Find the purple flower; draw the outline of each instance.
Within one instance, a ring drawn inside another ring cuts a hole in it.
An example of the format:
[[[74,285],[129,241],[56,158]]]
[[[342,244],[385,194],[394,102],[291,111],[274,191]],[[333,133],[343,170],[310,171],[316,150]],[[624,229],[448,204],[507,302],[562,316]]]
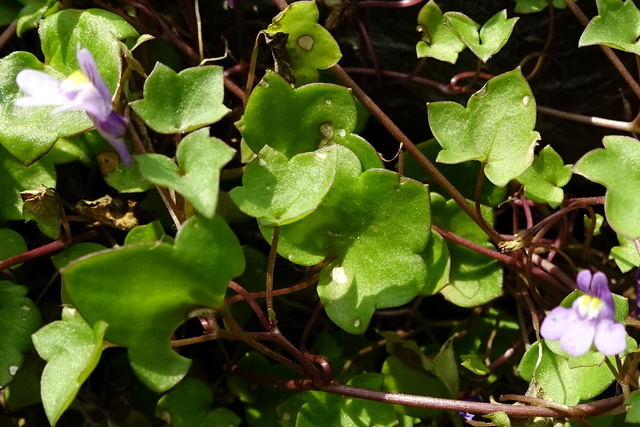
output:
[[[604,273],[600,272],[593,274],[588,270],[582,270],[577,277],[578,288],[585,293],[576,299],[571,308],[559,307],[554,308],[543,321],[540,332],[543,338],[550,340],[560,340],[560,347],[570,355],[575,357],[583,355],[590,350],[593,343],[599,352],[607,356],[617,355],[626,349],[626,333],[624,325],[614,320],[615,310],[613,298],[608,285],[608,280]]]
[[[85,111],[98,131],[116,150],[128,168],[131,164],[131,158],[124,139],[129,120],[113,111],[111,94],[99,73],[94,58],[86,48],[78,48],[77,58],[81,71],[76,71],[62,81],[44,72],[29,69],[21,71],[17,76],[16,80],[19,87],[27,96],[17,99],[14,104],[21,107],[40,106],[59,106],[53,110],[52,114],[68,111],[77,110]]]

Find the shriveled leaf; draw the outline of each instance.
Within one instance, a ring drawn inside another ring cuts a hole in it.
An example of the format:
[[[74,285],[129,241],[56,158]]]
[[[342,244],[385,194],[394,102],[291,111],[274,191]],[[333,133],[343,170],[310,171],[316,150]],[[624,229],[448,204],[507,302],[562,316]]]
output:
[[[318,69],[326,69],[336,64],[342,55],[337,43],[326,29],[317,23],[320,15],[315,1],[298,1],[291,4],[283,11],[279,13],[265,31],[268,36],[272,38],[279,33],[286,36],[285,48],[286,54],[280,53],[276,48],[273,53],[276,61],[285,61],[292,69],[293,77],[297,86],[318,81]]]
[[[223,79],[223,69],[219,66],[201,66],[186,69],[176,74],[170,67],[158,62],[144,84],[144,99],[135,101],[130,104],[133,109],[149,127],[157,132],[167,134],[188,132],[217,122],[230,111],[223,103],[224,92]]]
[[[459,12],[449,12],[445,13],[444,18],[445,25],[452,29],[458,36],[478,58],[485,62],[500,50],[507,42],[518,18],[507,19],[506,10],[502,10],[489,19],[482,27],[467,16]]]
[[[417,58],[431,57],[436,59],[454,64],[457,60],[458,54],[466,48],[465,44],[455,32],[444,24],[442,11],[434,1],[430,0],[420,11],[418,15],[418,23],[417,30],[422,33],[422,40],[417,43],[416,48]]]
[[[567,184],[571,178],[572,174],[571,169],[572,165],[565,165],[562,159],[551,146],[546,146],[540,151],[539,155],[535,157],[532,164],[517,180],[524,185],[524,196],[538,203],[547,203],[553,208],[558,207],[564,199],[564,192],[561,187]]]
[[[333,186],[320,206],[313,212],[299,221],[281,227],[278,252],[295,263],[303,265],[316,265],[328,257],[336,258],[321,271],[318,287],[318,293],[328,315],[339,326],[350,333],[364,333],[374,312],[378,308],[400,306],[419,294],[425,285],[427,273],[425,263],[420,254],[424,250],[430,235],[430,215],[428,191],[424,185],[386,170],[372,169],[362,172],[360,163],[355,154],[343,147],[338,147],[338,169]],[[274,228],[262,227],[263,232],[270,241]]]
[[[294,90],[285,80],[273,73],[267,73],[263,79],[250,96],[244,116],[236,125],[242,134],[243,140],[254,153],[258,153],[266,144],[290,158],[297,154],[315,150],[326,145],[337,144],[345,146],[357,154],[365,169],[383,167],[382,163],[373,147],[357,135],[353,133],[357,125],[358,119],[355,101],[350,91],[343,87],[326,83],[307,85]]]
[[[597,0],[598,15],[592,19],[584,31],[579,41],[579,47],[599,44],[622,50],[631,53],[640,54],[640,45],[638,42],[640,35],[640,12],[632,0]]]
[[[632,240],[640,237],[640,189],[640,177],[635,173],[640,167],[640,146],[635,139],[624,136],[606,136],[603,140],[604,149],[596,149],[585,154],[573,167],[574,172],[594,182],[604,185],[607,189],[605,200],[605,215],[612,228],[618,233]]]
[[[27,297],[28,288],[21,286],[9,281],[0,281],[0,340],[1,344],[0,349],[0,389],[10,383],[22,365],[24,358],[23,354],[32,348],[31,335],[40,325],[41,320],[39,312],[32,300]]]
[[[178,165],[167,157],[159,154],[153,154],[137,155],[135,159],[144,178],[153,184],[176,190],[184,196],[194,207],[197,211],[209,218],[214,216],[217,204],[220,169],[232,159],[235,151],[218,138],[209,137],[209,127],[192,133],[183,139],[178,147],[176,155]]]
[[[158,392],[165,391],[177,384],[185,375],[191,361],[179,355],[170,347],[170,338],[177,327],[189,318],[222,305],[226,289],[230,280],[241,273],[244,267],[244,258],[236,236],[218,216],[210,220],[196,215],[185,223],[179,232],[174,246],[159,242],[143,243],[102,252],[71,264],[62,270],[65,289],[71,301],[92,326],[103,320],[109,324],[106,339],[127,348],[133,370],[149,387]]]
[[[243,186],[233,189],[229,195],[244,213],[257,218],[261,225],[284,225],[300,219],[309,214],[318,207],[333,184],[336,172],[337,155],[337,146],[333,145],[317,150],[312,153],[301,153],[288,160],[286,156],[268,146],[263,148],[256,159],[248,166],[243,175]]]
[[[50,423],[54,426],[60,417],[71,404],[83,383],[87,379],[99,362],[104,345],[103,338],[108,326],[105,322],[99,321],[92,328],[74,308],[64,307],[62,314],[62,320],[50,323],[32,335],[34,345],[40,356],[48,362],[42,374],[41,387],[41,396],[45,412]]]
[[[429,123],[435,137],[443,148],[436,161],[444,163],[458,163],[470,160],[486,162],[485,172],[488,179],[498,187],[503,187],[511,180],[522,174],[533,162],[533,151],[541,135],[533,130],[536,118],[536,107],[532,92],[518,67],[512,71],[493,78],[481,89],[470,97],[467,108],[453,102],[437,102],[428,104]]]
[[[25,221],[35,221],[42,232],[49,237],[56,240],[60,235],[60,220],[63,209],[60,201],[54,189],[41,186],[37,190],[31,191],[24,191],[20,193],[21,198],[23,202],[23,216]]]

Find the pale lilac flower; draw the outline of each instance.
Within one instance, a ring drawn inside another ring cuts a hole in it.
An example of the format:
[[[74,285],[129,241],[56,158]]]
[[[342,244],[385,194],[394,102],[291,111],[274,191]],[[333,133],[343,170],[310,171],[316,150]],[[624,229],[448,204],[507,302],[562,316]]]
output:
[[[77,58],[81,71],[76,71],[62,81],[44,72],[29,69],[21,71],[17,76],[16,80],[19,87],[27,96],[17,99],[14,104],[21,107],[40,106],[59,106],[53,110],[52,114],[75,110],[85,111],[98,131],[116,150],[128,168],[131,164],[131,158],[124,139],[128,123],[128,119],[118,114],[113,110],[111,94],[99,73],[94,59],[88,50],[84,48],[78,48]]]
[[[617,355],[626,349],[626,333],[624,325],[615,320],[615,309],[612,294],[609,289],[608,280],[604,273],[600,272],[593,274],[588,270],[581,270],[576,279],[579,289],[585,293],[575,300],[571,308],[559,307],[554,308],[543,321],[540,331],[541,336],[548,340],[560,340],[560,347],[571,356],[580,356],[588,352],[594,343],[597,350],[607,356]]]

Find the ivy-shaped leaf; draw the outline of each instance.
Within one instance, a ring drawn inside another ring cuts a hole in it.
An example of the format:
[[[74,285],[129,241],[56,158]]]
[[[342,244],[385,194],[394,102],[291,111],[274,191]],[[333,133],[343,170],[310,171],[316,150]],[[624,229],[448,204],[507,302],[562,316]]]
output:
[[[478,58],[485,62],[492,56],[498,52],[507,42],[518,18],[507,19],[506,10],[502,10],[487,21],[482,27],[467,16],[459,12],[448,12],[444,14],[444,21],[447,26],[452,29]]]
[[[590,399],[597,396],[609,386],[615,379],[611,371],[605,363],[595,366],[571,367],[567,359],[552,352],[544,343],[536,342],[527,350],[518,367],[519,372],[523,379],[530,382],[535,380],[537,388],[537,397],[553,401],[560,404],[571,406],[577,404],[582,400]],[[538,359],[541,344],[542,346],[542,358]],[[611,362],[615,364],[615,359],[611,357]]]
[[[594,17],[585,29],[579,41],[579,47],[599,44],[608,46],[635,54],[640,54],[640,45],[637,40],[640,36],[640,12],[632,0],[596,0],[599,15]]]
[[[133,163],[130,167],[126,167],[123,162],[121,157],[114,151],[106,151],[98,154],[97,157],[98,165],[105,181],[108,185],[122,193],[138,193],[148,191],[154,187],[152,184],[144,180],[139,168],[138,163]]]
[[[188,319],[210,309],[221,307],[229,280],[242,272],[244,265],[242,250],[233,232],[218,216],[211,220],[197,216],[185,223],[179,232],[174,246],[156,242],[139,244],[102,252],[71,264],[62,270],[65,289],[72,303],[92,326],[103,320],[110,325],[105,338],[118,345],[127,347],[130,361],[135,373],[154,391],[163,392],[175,385],[185,376],[191,361],[179,355],[170,346],[170,337],[178,326]]]
[[[427,296],[435,294],[441,291],[444,287],[450,283],[451,260],[448,248],[446,243],[442,237],[436,231],[432,229],[430,238],[426,248],[421,254],[425,262],[428,272],[425,286],[421,292],[421,295]]]
[[[468,199],[474,200],[475,196],[477,179],[481,171],[481,167],[480,163],[473,161],[467,161],[456,164],[441,164],[437,165],[438,169],[460,193]],[[436,192],[448,199],[449,196],[409,153],[404,153],[404,175],[428,184],[431,192]],[[484,182],[480,199],[481,204],[493,207],[500,205],[506,198],[507,190],[497,187],[492,182]],[[439,153],[442,149],[435,138],[419,144],[416,147],[431,161],[435,163]]]
[[[624,402],[624,404],[627,405],[627,410],[625,422],[630,423],[640,423],[640,391],[636,390],[630,394],[628,398]]]
[[[515,12],[524,14],[533,13],[539,12],[545,9],[550,5],[549,0],[515,0],[516,3]],[[557,9],[566,9],[566,4],[564,0],[552,0],[551,3],[552,6]]]
[[[502,287],[503,277],[501,264],[495,260],[464,247],[455,243],[447,242],[451,261],[450,284],[442,289],[441,293],[449,301],[461,307],[474,307],[490,301],[502,295]],[[493,248],[486,234],[453,200],[446,201],[443,197],[435,193],[431,193],[432,213],[433,223],[462,237],[489,248]],[[488,223],[493,223],[493,213],[490,208],[483,206],[482,211],[483,216]]]
[[[22,236],[17,232],[11,229],[5,228],[0,228],[0,242],[3,242],[0,246],[0,261],[5,260],[19,254],[23,253],[27,251],[27,246]],[[13,266],[14,268],[18,266]]]
[[[217,204],[220,169],[232,159],[235,151],[221,140],[209,136],[209,127],[192,133],[185,137],[178,147],[176,154],[177,164],[166,156],[158,154],[147,154],[135,156],[140,172],[145,179],[156,185],[176,190],[190,202],[198,212],[209,218],[214,216]]]
[[[210,387],[204,383],[193,378],[186,378],[173,389],[159,400],[156,411],[156,415],[169,423],[173,427],[232,427],[239,426],[242,420],[229,409],[222,407],[215,409],[210,408],[213,401],[213,394]]]
[[[34,163],[30,166],[26,167],[5,149],[0,146],[0,218],[7,220],[23,220],[23,203],[20,194],[25,191],[38,189],[40,186],[53,187],[56,185],[56,173],[54,165],[49,159],[43,159]]]
[[[23,363],[23,353],[32,349],[31,335],[40,325],[41,320],[39,312],[32,300],[27,297],[28,288],[8,281],[0,281],[0,341],[2,345],[0,349],[0,389],[4,387],[11,382]]]
[[[417,58],[431,57],[436,59],[454,64],[457,60],[458,54],[466,48],[465,44],[455,32],[444,24],[444,18],[441,10],[433,0],[430,0],[420,11],[418,15],[418,23],[417,30],[422,33],[422,40],[417,43],[416,48]]]
[[[161,224],[157,219],[148,224],[135,227],[128,232],[124,244],[129,245],[140,243],[155,242],[163,241],[167,237]]]
[[[33,343],[40,356],[48,362],[42,374],[41,385],[41,396],[45,412],[50,423],[54,426],[60,417],[73,401],[79,389],[97,365],[104,347],[103,338],[108,326],[105,322],[99,321],[92,328],[74,308],[64,307],[62,314],[62,320],[50,323],[32,335]]]
[[[418,295],[426,284],[426,267],[420,253],[424,250],[430,235],[430,212],[427,186],[387,170],[371,169],[362,173],[358,157],[348,149],[338,146],[338,169],[333,186],[320,206],[313,212],[301,220],[281,227],[278,252],[295,263],[314,266],[330,256],[336,258],[322,270],[318,285],[318,293],[328,315],[334,323],[350,333],[364,333],[376,308],[400,306]],[[274,228],[262,227],[263,232],[270,241]]]
[[[358,155],[364,169],[384,167],[374,148],[366,141],[354,133],[358,120],[356,104],[350,91],[344,87],[323,83],[308,85],[294,89],[281,77],[273,73],[267,73],[251,94],[243,117],[236,125],[243,136],[243,140],[254,153],[258,153],[266,144],[290,158],[297,154],[316,150],[317,148],[335,143],[345,146]]]
[[[393,406],[387,403],[340,396],[324,392],[310,391],[303,396],[307,402],[301,409],[297,419],[296,425],[300,427],[349,426],[357,426],[361,425],[372,426],[397,426],[398,422]],[[348,382],[349,385],[374,390],[380,390],[384,379],[383,375],[375,373],[370,373],[357,376]]]
[[[149,127],[157,132],[167,134],[189,132],[218,121],[230,111],[223,103],[224,92],[223,77],[223,69],[219,66],[202,66],[189,68],[177,73],[162,63],[157,63],[144,84],[144,99],[135,101],[130,104],[133,109]]]
[[[121,65],[117,40],[137,36],[137,32],[122,18],[105,10],[93,9],[82,10],[66,9],[41,20],[39,32],[45,61],[43,66],[33,54],[26,52],[15,52],[0,60],[0,92],[3,96],[0,102],[0,142],[13,155],[26,165],[31,164],[51,149],[57,139],[89,129],[93,125],[85,113],[78,111],[70,111],[54,115],[50,114],[54,107],[47,106],[37,107],[14,107],[14,101],[22,96],[16,82],[17,73],[25,69],[33,69],[45,72],[59,78],[64,78],[79,68],[76,59],[76,52],[78,44],[91,52],[96,59],[97,67],[112,94],[119,85]],[[41,184],[51,186],[44,183],[37,183],[34,188]]]
[[[622,273],[626,273],[635,267],[640,266],[640,255],[633,241],[628,240],[623,235],[617,235],[620,245],[612,247],[609,254],[610,258],[614,259],[618,267]]]
[[[517,180],[524,185],[524,196],[538,203],[547,203],[553,208],[558,207],[564,199],[564,192],[561,187],[565,186],[571,178],[572,174],[571,169],[572,165],[565,165],[562,159],[551,146],[546,146],[540,151],[539,155],[535,157],[532,164]]]
[[[24,32],[31,28],[36,27],[38,23],[49,9],[51,9],[58,2],[55,0],[22,0],[24,7],[20,9],[17,21],[16,33],[20,38]]]
[[[320,15],[315,1],[299,1],[291,4],[276,16],[264,32],[273,38],[278,32],[288,35],[286,42],[286,50],[288,58],[275,58],[276,61],[281,60],[288,62],[293,69],[293,75],[297,86],[318,81],[318,69],[326,69],[336,64],[342,56],[337,43],[326,29],[317,23]],[[274,56],[278,55],[277,51],[274,51]]]
[[[486,162],[485,172],[488,179],[498,187],[503,187],[511,180],[522,174],[532,164],[536,144],[540,137],[539,133],[533,130],[536,118],[536,105],[530,88],[519,68],[512,71],[493,78],[481,89],[470,97],[467,108],[454,102],[437,102],[428,104],[429,123],[435,137],[443,148],[437,159],[440,163],[458,163],[470,160]]]
[[[574,172],[594,182],[604,185],[607,189],[605,200],[605,215],[612,228],[618,233],[632,240],[640,237],[640,189],[640,177],[637,176],[636,171],[640,170],[640,146],[635,139],[624,136],[605,136],[603,140],[604,149],[600,148],[589,152],[582,157],[573,167]]]
[[[336,172],[337,145],[323,148],[311,153],[301,153],[288,160],[286,156],[268,146],[263,147],[256,159],[248,166],[243,175],[243,186],[233,189],[230,193],[231,198],[243,212],[257,219],[261,225],[284,225],[300,219],[309,214],[318,207],[333,184]]]

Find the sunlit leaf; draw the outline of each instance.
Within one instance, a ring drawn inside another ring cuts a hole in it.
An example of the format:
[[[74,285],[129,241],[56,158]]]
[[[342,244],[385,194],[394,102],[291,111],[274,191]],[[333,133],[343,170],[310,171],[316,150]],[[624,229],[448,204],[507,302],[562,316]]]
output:
[[[565,165],[562,159],[551,146],[546,146],[540,151],[539,155],[535,157],[532,164],[517,180],[524,185],[524,193],[525,197],[539,203],[547,203],[553,208],[558,207],[564,199],[564,192],[561,187],[565,186],[572,177],[571,165]]]
[[[579,47],[599,44],[608,46],[636,54],[640,54],[640,45],[637,40],[640,36],[640,12],[632,0],[596,0],[598,11],[598,15],[592,19],[584,31],[579,41]]]
[[[617,235],[620,245],[612,247],[609,254],[610,258],[614,259],[621,272],[626,273],[635,267],[640,266],[640,255],[634,242],[627,239],[621,235]]]
[[[202,66],[189,68],[177,73],[167,66],[158,62],[144,84],[144,99],[132,102],[131,107],[149,127],[157,132],[167,134],[189,132],[218,121],[230,111],[223,103],[224,92],[223,79],[223,69],[219,66]]]
[[[428,104],[429,123],[435,137],[443,148],[436,161],[444,163],[458,163],[470,160],[486,162],[485,173],[488,179],[498,187],[503,187],[511,180],[522,174],[533,162],[533,151],[541,135],[533,130],[536,119],[536,107],[532,92],[518,67],[512,71],[493,78],[481,89],[470,97],[466,108],[454,102],[437,102]]]
[[[16,33],[20,37],[27,30],[36,26],[45,13],[58,2],[55,0],[23,0],[24,7],[20,9],[17,21]]]
[[[41,387],[41,396],[45,412],[50,423],[54,426],[62,414],[72,403],[79,389],[97,365],[104,347],[103,338],[108,326],[105,322],[99,321],[92,328],[74,308],[64,307],[62,314],[62,320],[50,323],[31,336],[39,355],[48,362],[42,374]]]
[[[606,136],[603,140],[604,149],[600,148],[587,153],[573,166],[573,171],[594,182],[604,185],[607,189],[605,200],[605,213],[610,226],[618,233],[630,239],[640,238],[640,187],[640,178],[634,173],[640,169],[640,146],[635,139],[624,136]]]
[[[522,14],[539,12],[545,9],[549,6],[549,0],[515,0],[516,4],[515,11],[517,13],[524,13]],[[561,9],[566,8],[566,4],[564,0],[552,0],[551,4],[554,8]]]
[[[467,47],[455,32],[444,24],[443,13],[435,2],[431,0],[421,9],[418,15],[418,25],[417,30],[422,33],[422,40],[417,43],[416,47],[416,51],[418,58],[430,57],[454,64],[457,60],[458,54]]]

